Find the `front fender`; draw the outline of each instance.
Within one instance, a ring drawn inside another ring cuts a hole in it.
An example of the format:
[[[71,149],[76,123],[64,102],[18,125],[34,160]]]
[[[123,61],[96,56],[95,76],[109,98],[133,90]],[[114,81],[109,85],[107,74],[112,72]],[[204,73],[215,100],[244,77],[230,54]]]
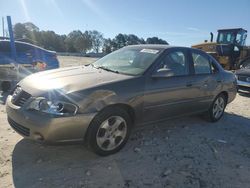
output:
[[[118,103],[118,98],[117,94],[113,91],[107,90],[98,90],[94,91],[88,95],[83,97],[78,103],[77,105],[79,106],[79,113],[84,113],[95,112],[99,111],[105,107],[109,105]]]

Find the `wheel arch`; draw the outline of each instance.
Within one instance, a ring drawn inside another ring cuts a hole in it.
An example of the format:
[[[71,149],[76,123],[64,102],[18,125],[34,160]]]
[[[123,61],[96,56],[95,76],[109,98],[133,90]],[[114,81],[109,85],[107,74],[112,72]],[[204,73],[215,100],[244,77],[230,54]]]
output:
[[[132,124],[132,126],[134,126],[135,120],[136,117],[134,108],[127,104],[123,103],[118,103],[114,104],[111,104],[106,106],[99,111],[98,112],[96,115],[100,114],[99,113],[111,108],[120,108],[126,111],[131,118]],[[90,122],[88,127],[84,136],[84,141],[86,141],[88,134],[90,127],[91,124],[95,117],[94,117],[91,122]]]
[[[224,95],[226,100],[226,104],[228,101],[228,99],[229,95],[227,91],[223,91],[219,93],[216,97],[220,95]]]
[[[134,124],[136,116],[135,113],[135,111],[133,107],[127,104],[123,103],[118,103],[116,104],[111,104],[106,106],[101,110],[99,112],[106,110],[109,108],[120,108],[126,111],[131,118],[131,119]]]

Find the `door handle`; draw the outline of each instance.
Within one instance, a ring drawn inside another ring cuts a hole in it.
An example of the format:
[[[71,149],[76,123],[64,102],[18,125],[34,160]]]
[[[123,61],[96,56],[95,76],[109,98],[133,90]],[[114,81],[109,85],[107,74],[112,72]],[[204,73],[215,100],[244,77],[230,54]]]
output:
[[[207,88],[205,87],[208,87],[208,83],[204,83],[203,86],[203,87]]]

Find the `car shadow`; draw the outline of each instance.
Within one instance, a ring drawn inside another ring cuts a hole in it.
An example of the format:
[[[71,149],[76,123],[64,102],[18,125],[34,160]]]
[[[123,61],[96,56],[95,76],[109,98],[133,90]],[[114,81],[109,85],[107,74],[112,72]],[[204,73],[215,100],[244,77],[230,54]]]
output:
[[[186,158],[188,150],[190,155],[194,153],[201,157],[196,159],[206,168],[206,164],[203,164],[203,160],[211,158],[209,161],[209,165],[220,170],[213,154],[206,152],[202,150],[208,146],[202,146],[203,141],[214,140],[221,137],[226,140],[236,137],[243,140],[242,134],[250,131],[249,119],[235,114],[226,113],[222,120],[213,124],[205,121],[197,117],[186,117],[167,121],[138,128],[133,132],[125,148],[113,155],[106,157],[101,157],[96,155],[88,150],[80,144],[70,145],[61,145],[57,146],[45,145],[24,139],[18,142],[15,146],[12,157],[12,166],[14,187],[18,188],[25,187],[129,187],[133,179],[135,187],[142,187],[145,185],[151,185],[151,178],[160,173],[167,166],[172,169],[182,168],[178,162],[172,163],[167,161],[176,161],[183,159],[192,164],[192,157]],[[156,161],[155,156],[165,157],[160,164]],[[228,137],[222,132],[232,128]],[[156,185],[161,187],[161,178]],[[236,127],[242,125],[243,129],[241,131]],[[172,181],[178,181],[178,177],[177,177]],[[207,181],[213,181],[213,177]],[[143,182],[146,184],[140,184],[137,182]],[[187,151],[180,148],[184,147]]]

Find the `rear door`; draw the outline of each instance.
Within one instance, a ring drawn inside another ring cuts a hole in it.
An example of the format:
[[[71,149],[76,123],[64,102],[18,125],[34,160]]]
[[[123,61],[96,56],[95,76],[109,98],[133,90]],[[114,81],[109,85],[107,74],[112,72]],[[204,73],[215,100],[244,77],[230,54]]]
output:
[[[213,100],[215,95],[220,91],[222,86],[221,84],[222,80],[218,69],[213,61],[213,59],[205,53],[198,50],[192,49],[190,52],[192,61],[191,68],[193,84],[193,87],[197,88],[199,90],[199,94],[197,97],[197,101],[199,110],[202,111],[206,110],[210,107],[209,106]]]
[[[165,119],[170,117],[183,115],[192,112],[196,111],[198,107],[196,101],[196,100],[199,95],[199,90],[193,86],[193,75],[191,75],[190,68],[191,61],[189,55],[188,49],[184,48],[172,48],[167,50],[166,54],[157,62],[155,67],[152,71],[151,75],[147,76],[145,92],[144,99],[144,114],[143,118],[144,122],[156,121],[161,119]],[[152,75],[156,72],[165,68],[172,70],[173,74],[167,77],[163,77],[153,78]]]

